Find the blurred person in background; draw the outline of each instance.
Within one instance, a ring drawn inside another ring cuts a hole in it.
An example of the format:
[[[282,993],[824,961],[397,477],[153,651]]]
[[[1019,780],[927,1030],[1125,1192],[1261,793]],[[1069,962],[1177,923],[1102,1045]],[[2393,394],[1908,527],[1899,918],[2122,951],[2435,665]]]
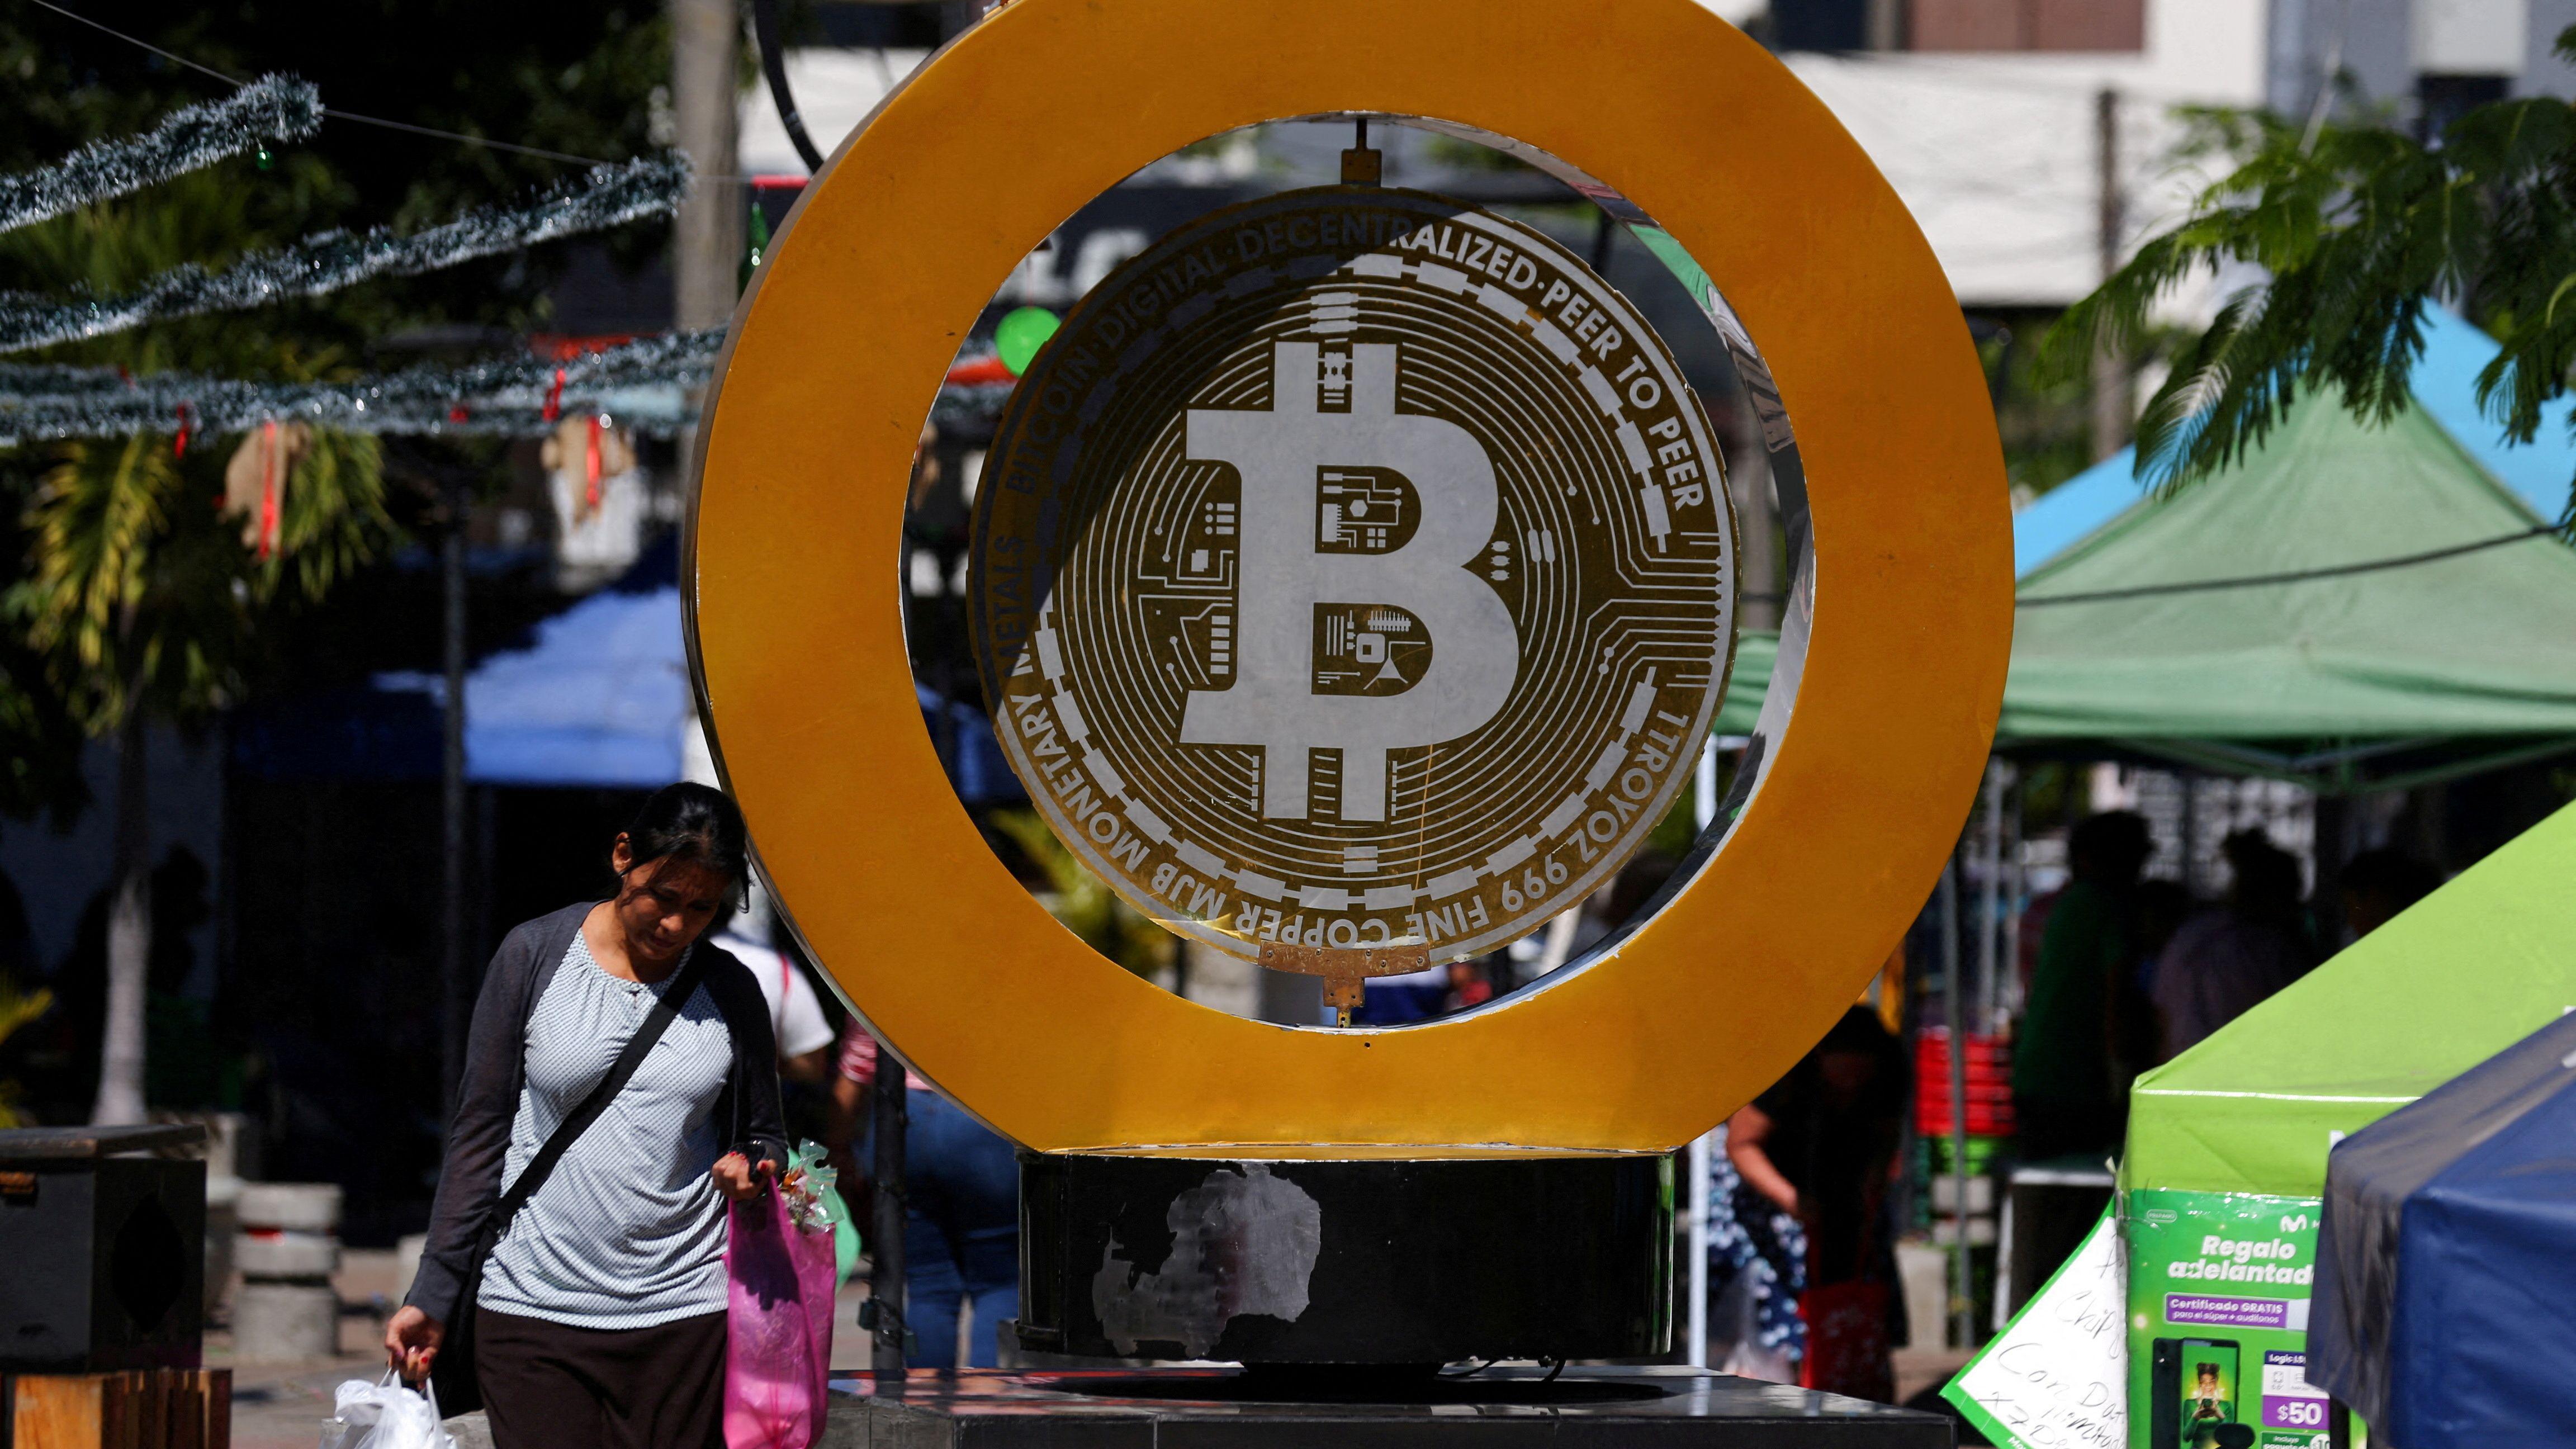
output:
[[[773,945],[775,925],[764,891],[756,882],[746,889],[746,904],[710,940],[747,966],[767,1001],[778,1051],[780,1074],[786,1081],[821,1086],[831,1080],[837,1036],[814,986],[792,957]]]
[[[957,1369],[961,1319],[972,1313],[964,1367],[990,1368],[998,1365],[997,1326],[1018,1312],[1018,1166],[1014,1147],[906,1069],[905,1206],[903,1322],[918,1339],[908,1358],[914,1367]],[[867,1110],[869,1090],[887,1065],[878,1042],[853,1019],[843,1034],[838,1090],[844,1111],[861,1125],[857,1161],[863,1168],[874,1161]]]
[[[2114,1000],[2113,1078],[2124,1090],[2136,1076],[2168,1060],[2162,1014],[2154,999],[2157,962],[2174,935],[2199,909],[2199,903],[2180,882],[2148,878],[2138,884],[2131,902],[2133,949],[2131,967],[2122,974]]]
[[[1730,1121],[1712,1133],[1708,1217],[1710,1366],[1734,1376],[1784,1383],[1795,1382],[1808,1339],[1797,1301],[1806,1288],[1807,1237],[1795,1209],[1749,1186],[1735,1167]]]
[[[2350,940],[2363,938],[2441,886],[2442,874],[2434,867],[2394,849],[2381,848],[2360,853],[2345,863],[2336,882],[2343,909],[2343,924]]]
[[[2126,811],[2092,815],[2073,828],[2068,846],[2071,879],[2048,914],[2029,988],[2028,1007],[2013,1050],[2013,1094],[2022,1157],[2030,1161],[2112,1149],[2121,1137],[2126,1084],[2119,1079],[2117,1043],[2138,1033],[2121,1020],[2136,998],[2124,989],[2138,962],[2135,894],[2151,846],[2145,819]]]
[[[2232,873],[2224,905],[2195,916],[2178,929],[2156,961],[2153,994],[2162,1019],[2165,1058],[2175,1057],[2303,975],[2316,960],[2303,926],[2301,866],[2296,858],[2272,844],[2258,829],[2229,834],[2220,847]]]
[[[1728,1120],[1725,1153],[1736,1176],[1757,1202],[1736,1194],[1738,1219],[1762,1217],[1765,1205],[1795,1218],[1805,1238],[1803,1299],[1810,1386],[1884,1401],[1893,1395],[1889,1348],[1902,1334],[1889,1203],[1904,1119],[1908,1075],[1902,1047],[1869,1007],[1854,1005],[1787,1075]],[[1859,1309],[1861,1321],[1824,1322],[1826,1299],[1838,1310]]]

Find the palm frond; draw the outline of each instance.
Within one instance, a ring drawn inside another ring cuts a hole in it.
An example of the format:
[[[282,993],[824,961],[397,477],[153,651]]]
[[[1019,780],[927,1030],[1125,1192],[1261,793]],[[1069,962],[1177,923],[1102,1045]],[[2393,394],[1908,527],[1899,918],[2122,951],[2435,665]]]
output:
[[[2425,352],[2429,306],[2439,299],[2468,306],[2504,347],[2478,380],[2481,403],[2518,439],[2533,437],[2544,405],[2567,391],[2576,350],[2576,114],[2562,101],[2533,98],[2474,108],[2430,142],[2370,121],[2325,124],[2313,136],[2262,114],[2207,110],[2185,113],[2188,154],[2227,157],[2233,168],[2203,190],[2182,222],[2144,241],[2131,261],[2064,314],[2041,342],[2043,362],[2061,378],[2078,378],[2099,350],[2129,351],[2165,295],[2196,276],[2250,267],[2264,279],[2232,296],[2180,356],[2140,419],[2138,471],[2167,491],[2188,486],[2241,460],[2308,392],[2329,387],[2355,416],[2385,424],[2410,404],[2412,370]],[[2576,54],[2576,27],[2559,41]]]
[[[92,729],[104,729],[122,715],[126,664],[120,657],[133,620],[145,601],[152,543],[164,531],[180,480],[166,441],[138,435],[117,442],[65,444],[29,502],[23,522],[29,538],[30,568],[5,594],[5,610],[20,624],[31,647],[67,660],[85,680],[69,693],[75,709]]]

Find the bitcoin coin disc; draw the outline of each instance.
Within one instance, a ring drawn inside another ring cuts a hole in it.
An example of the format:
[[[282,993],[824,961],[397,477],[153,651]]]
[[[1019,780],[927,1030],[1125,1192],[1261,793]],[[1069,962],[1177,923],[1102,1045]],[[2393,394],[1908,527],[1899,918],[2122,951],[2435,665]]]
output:
[[[1696,396],[1639,312],[1567,250],[1528,228],[1429,194],[1336,186],[1292,192],[1219,211],[1175,231],[1097,285],[1038,355],[1002,415],[976,498],[969,591],[979,665],[1002,747],[1052,828],[1112,889],[1171,929],[1243,956],[1273,944],[1344,950],[1425,947],[1434,962],[1492,950],[1578,903],[1639,849],[1680,792],[1722,690],[1733,637],[1734,530],[1721,457]]]

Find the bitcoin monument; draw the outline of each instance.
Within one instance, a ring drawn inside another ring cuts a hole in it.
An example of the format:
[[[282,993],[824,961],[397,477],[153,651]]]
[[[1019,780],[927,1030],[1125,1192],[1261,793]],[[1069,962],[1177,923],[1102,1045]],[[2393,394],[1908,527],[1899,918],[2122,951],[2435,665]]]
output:
[[[1362,978],[1475,955],[1523,935],[1597,889],[1668,812],[1719,697],[1731,634],[1733,532],[1721,459],[1696,398],[1650,326],[1581,262],[1536,232],[1432,196],[1349,186],[1288,193],[1218,213],[1171,234],[1100,283],[1038,358],[1003,414],[979,490],[971,575],[983,681],[1003,746],[1052,826],[1093,871],[1174,931],[1276,968],[1323,974],[1330,1006],[1355,1006]]]
[[[879,1036],[928,1079],[1024,1148],[1021,1345],[1036,1351],[1315,1366],[1652,1356],[1671,1347],[1673,1151],[1783,1074],[1850,1001],[1921,907],[1976,787],[2000,697],[2011,607],[2007,513],[1984,382],[1945,280],[1903,208],[1832,118],[1761,49],[1689,1],[1015,0],[960,37],[888,97],[809,188],[738,315],[702,432],[685,596],[704,718],[786,917]],[[978,661],[998,737],[1050,827],[1107,884],[1181,937],[1324,983],[1313,1023],[1250,1022],[1189,1003],[1103,959],[1054,923],[995,860],[943,777],[909,677],[896,576],[911,450],[943,374],[1002,279],[1068,215],[1159,156],[1256,121],[1359,114],[1476,139],[1561,178],[1661,258],[1703,312],[1756,428],[1731,458],[1670,351],[1631,303],[1549,239],[1471,205],[1345,177],[1186,223],[1090,291],[1014,391],[981,475],[971,566]],[[1726,687],[1737,580],[1726,478],[1754,459],[1779,492],[1792,574],[1771,681],[1733,795],[1652,911],[1541,984],[1455,1018],[1398,1030],[1344,1024],[1368,977],[1490,951],[1594,891],[1672,805]],[[1794,1437],[1845,1411],[1809,1402],[1774,1427]],[[1730,1389],[1653,1410],[1699,1424]],[[1068,1387],[1029,1381],[1007,1414]]]

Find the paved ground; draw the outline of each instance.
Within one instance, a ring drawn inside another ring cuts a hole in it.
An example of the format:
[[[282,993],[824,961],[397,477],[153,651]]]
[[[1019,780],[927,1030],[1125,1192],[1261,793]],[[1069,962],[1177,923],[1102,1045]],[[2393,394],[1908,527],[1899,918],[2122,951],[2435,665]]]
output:
[[[372,1379],[381,1373],[383,1321],[394,1305],[396,1267],[391,1251],[346,1250],[334,1284],[343,1304],[337,1357],[285,1363],[243,1363],[236,1358],[231,1334],[219,1327],[206,1337],[206,1365],[234,1369],[233,1443],[236,1449],[315,1449],[322,1421],[331,1416],[337,1384],[351,1378]],[[865,1368],[868,1348],[855,1324],[856,1309],[866,1296],[863,1277],[843,1291],[835,1316],[834,1369]]]
[[[236,1449],[314,1449],[323,1421],[331,1415],[337,1385],[348,1378],[372,1379],[380,1373],[383,1319],[392,1309],[396,1285],[394,1255],[386,1251],[348,1250],[333,1282],[343,1304],[337,1357],[288,1363],[242,1363],[236,1359],[229,1331],[210,1330],[206,1342],[207,1366],[234,1368],[233,1443]],[[1945,1381],[1967,1361],[1967,1352],[1947,1349],[1899,1349],[1895,1356],[1899,1402]],[[837,1308],[832,1363],[835,1370],[864,1369],[868,1346],[854,1323],[858,1306],[866,1297],[863,1275],[842,1291]]]
[[[239,1449],[315,1449],[322,1423],[332,1412],[334,1389],[344,1379],[373,1377],[381,1363],[382,1320],[375,1309],[389,1311],[395,1276],[394,1255],[389,1251],[347,1250],[333,1283],[343,1303],[338,1357],[287,1363],[242,1363],[236,1357],[230,1332],[218,1328],[207,1333],[206,1364],[234,1369],[233,1443]]]
[[[1946,1383],[1969,1361],[1975,1351],[1938,1347],[1900,1348],[1893,1351],[1897,1401],[1903,1404],[1927,1388],[1934,1388]]]

